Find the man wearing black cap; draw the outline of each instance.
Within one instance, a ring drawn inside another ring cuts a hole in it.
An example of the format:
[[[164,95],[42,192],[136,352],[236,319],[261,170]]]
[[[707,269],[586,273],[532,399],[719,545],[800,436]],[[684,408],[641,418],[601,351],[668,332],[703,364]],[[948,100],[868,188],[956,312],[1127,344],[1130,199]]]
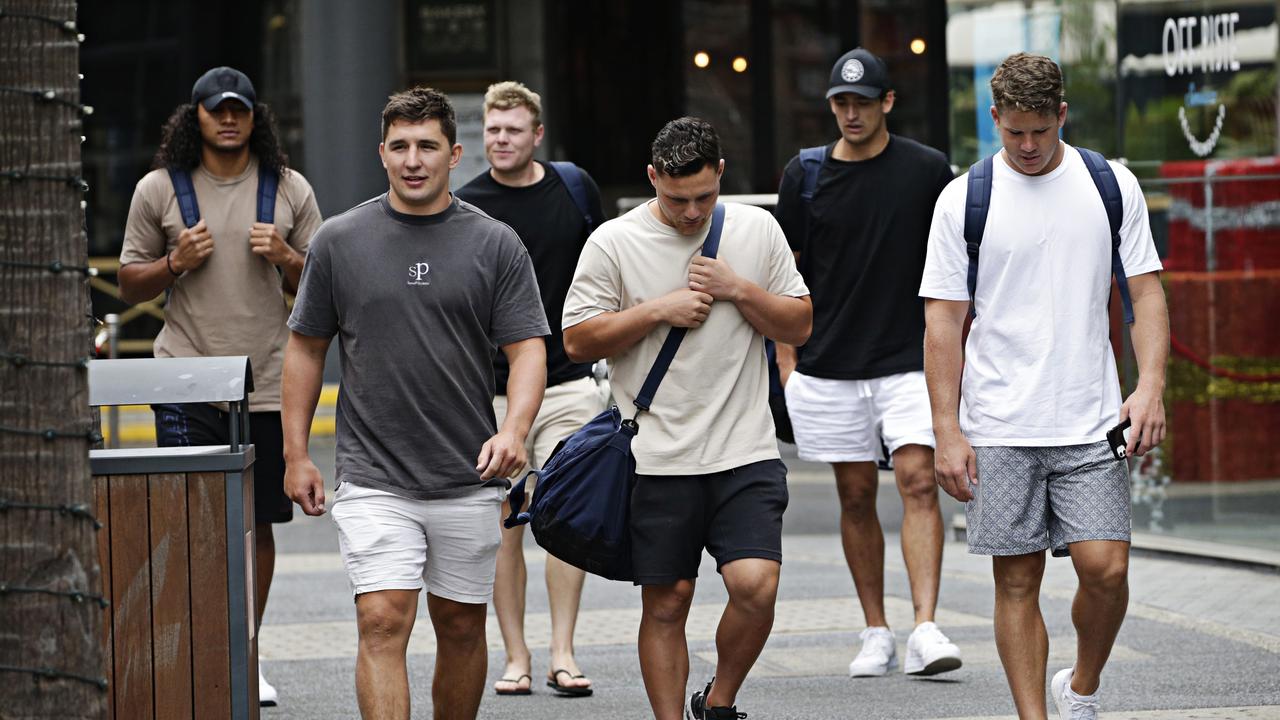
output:
[[[786,166],[775,211],[814,298],[814,328],[808,343],[799,349],[779,344],[778,361],[800,458],[833,463],[841,506],[841,533],[846,557],[865,616],[862,648],[849,667],[851,677],[881,676],[898,666],[895,638],[886,621],[883,596],[884,536],[876,512],[877,466],[882,440],[891,453],[897,485],[903,501],[902,548],[912,593],[916,627],[908,640],[904,671],[914,675],[931,675],[960,667],[959,651],[934,624],[944,533],[934,478],[932,420],[923,369],[924,305],[917,295],[925,259],[930,217],[938,195],[953,176],[944,154],[888,131],[885,120],[896,100],[887,69],[879,57],[860,47],[843,55],[833,66],[826,96],[842,136],[828,146],[804,150]]]
[[[251,440],[257,449],[254,470],[256,530],[256,618],[260,624],[273,573],[275,552],[272,525],[292,519],[292,504],[283,491],[284,462],[280,409],[280,387],[288,311],[284,295],[297,287],[310,237],[322,221],[311,187],[302,175],[288,169],[269,108],[258,102],[251,80],[235,69],[220,66],[205,73],[193,86],[191,103],[178,106],[163,128],[163,138],[149,173],[137,183],[126,226],[119,275],[122,300],[136,304],[167,292],[165,324],[154,343],[156,357],[249,355],[256,389],[249,395]],[[153,405],[159,446],[227,445],[227,415],[213,404]],[[275,706],[278,694],[259,672],[260,703]]]

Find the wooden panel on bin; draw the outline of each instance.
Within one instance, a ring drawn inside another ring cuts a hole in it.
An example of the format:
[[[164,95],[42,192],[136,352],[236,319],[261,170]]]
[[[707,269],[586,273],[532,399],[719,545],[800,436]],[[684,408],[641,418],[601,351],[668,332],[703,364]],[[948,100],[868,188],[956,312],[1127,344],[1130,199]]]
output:
[[[224,720],[231,716],[226,534],[225,497],[225,475],[221,473],[192,473],[187,476],[188,510],[190,549],[192,636],[192,669],[195,704],[194,711],[196,719]]]
[[[181,474],[149,475],[150,503],[150,533],[152,553],[152,629],[157,717],[176,720],[190,720],[193,710],[191,639],[191,579],[189,573],[189,556],[186,476]]]
[[[147,477],[142,475],[112,476],[109,482],[109,503],[115,522],[111,523],[112,596],[115,645],[113,655],[115,715],[122,718],[155,718],[153,707],[151,624],[151,598],[147,496]]]
[[[111,561],[109,484],[110,476],[94,476],[93,480],[94,498],[94,515],[101,524],[98,534],[98,543],[100,570],[99,575],[101,583],[100,593],[103,598],[113,600],[111,579],[112,567]],[[113,606],[102,609],[101,640],[111,690],[115,689],[111,678],[113,667],[113,639],[112,628]],[[106,720],[114,720],[114,694],[108,694]]]

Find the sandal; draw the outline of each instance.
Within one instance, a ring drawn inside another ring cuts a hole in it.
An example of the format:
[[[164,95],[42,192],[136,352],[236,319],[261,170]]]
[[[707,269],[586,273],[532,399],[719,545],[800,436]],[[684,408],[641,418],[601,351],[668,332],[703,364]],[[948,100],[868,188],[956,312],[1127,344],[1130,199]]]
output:
[[[505,689],[496,687],[496,683],[494,690],[497,695],[512,696],[518,696],[531,695],[532,676],[528,674],[523,674],[515,678],[505,677],[500,678],[497,682],[502,682],[511,683],[517,686],[513,689]],[[528,678],[530,686],[521,687],[520,683]]]
[[[585,697],[593,694],[593,689],[590,685],[586,686],[574,686],[562,685],[557,682],[559,674],[564,674],[568,675],[570,679],[583,679],[586,675],[579,674],[575,675],[566,669],[555,669],[548,678],[546,684],[556,692],[565,697]]]

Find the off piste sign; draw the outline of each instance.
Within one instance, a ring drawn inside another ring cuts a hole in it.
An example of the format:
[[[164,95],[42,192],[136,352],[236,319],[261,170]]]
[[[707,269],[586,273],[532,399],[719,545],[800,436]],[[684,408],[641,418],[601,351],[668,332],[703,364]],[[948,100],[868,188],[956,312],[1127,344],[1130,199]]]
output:
[[[1236,31],[1240,16],[1238,12],[1196,16],[1169,17],[1164,21],[1162,42],[1165,73],[1170,77],[1199,73],[1238,72],[1241,68]],[[1178,113],[1179,124],[1192,152],[1201,158],[1211,154],[1219,141],[1226,115],[1226,106],[1219,101],[1217,92],[1206,88],[1198,90],[1195,83],[1191,82]],[[1200,139],[1190,126],[1187,116],[1187,108],[1211,107],[1217,104],[1213,128],[1206,138]]]

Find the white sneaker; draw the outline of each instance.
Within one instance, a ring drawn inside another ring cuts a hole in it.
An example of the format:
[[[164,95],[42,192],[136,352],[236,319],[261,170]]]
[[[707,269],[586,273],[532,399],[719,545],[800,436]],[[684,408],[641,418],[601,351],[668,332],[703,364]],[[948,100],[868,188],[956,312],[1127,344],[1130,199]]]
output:
[[[934,622],[924,622],[917,626],[909,637],[907,644],[907,653],[904,665],[904,672],[911,675],[930,676],[954,670],[962,666],[959,649],[937,627]]]
[[[888,671],[897,668],[896,647],[896,640],[891,630],[886,627],[867,627],[860,635],[863,644],[858,654],[849,666],[849,677],[867,677],[884,676]]]
[[[262,672],[260,663],[259,666],[258,675],[260,706],[275,707],[278,703],[278,692],[265,678]]]
[[[1051,682],[1051,693],[1059,715],[1060,720],[1097,720],[1099,707],[1096,694],[1082,697],[1070,689],[1070,683],[1073,676],[1073,668],[1066,668],[1056,673]]]

